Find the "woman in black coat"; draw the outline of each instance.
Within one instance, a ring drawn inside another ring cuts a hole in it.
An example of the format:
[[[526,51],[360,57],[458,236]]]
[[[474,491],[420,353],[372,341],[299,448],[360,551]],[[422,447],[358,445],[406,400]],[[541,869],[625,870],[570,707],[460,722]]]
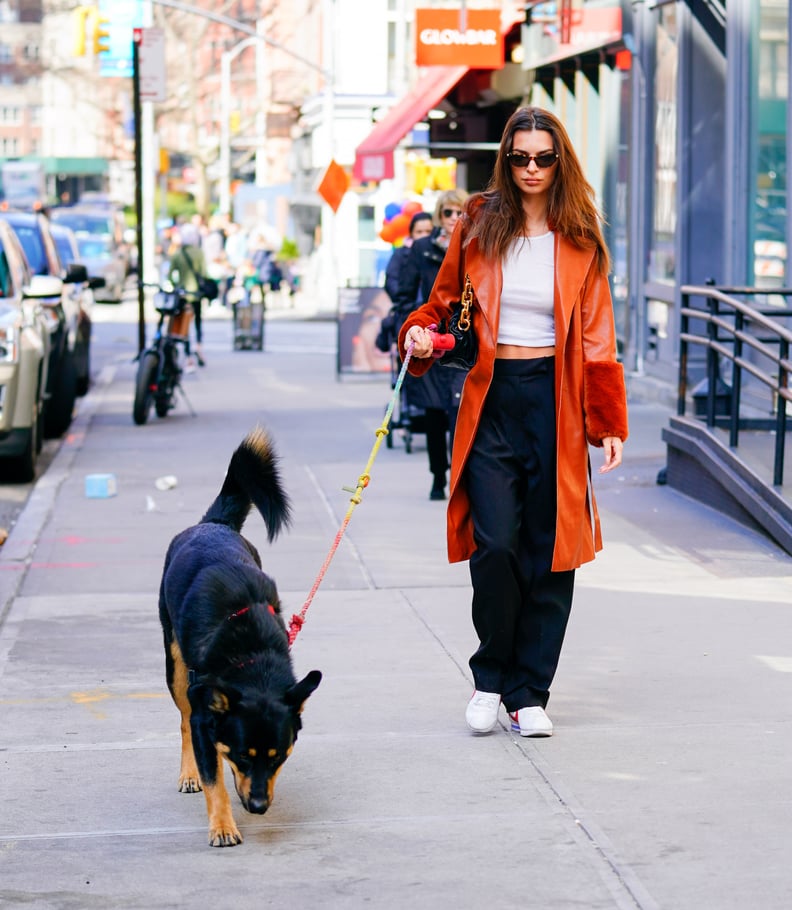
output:
[[[433,217],[429,212],[418,212],[411,218],[408,237],[403,244],[394,251],[386,267],[384,288],[393,302],[398,294],[400,275],[410,251],[412,244],[419,239],[430,236],[434,228]]]
[[[433,477],[430,499],[445,500],[446,475],[449,465],[449,449],[452,443],[462,388],[467,373],[454,369],[435,369],[419,378],[407,375],[405,379],[405,393],[411,404],[425,411],[425,427],[430,471]],[[405,256],[398,275],[398,288],[391,295],[400,325],[409,313],[428,299],[467,194],[461,190],[452,190],[440,194],[434,213],[435,228],[430,236],[415,240]]]

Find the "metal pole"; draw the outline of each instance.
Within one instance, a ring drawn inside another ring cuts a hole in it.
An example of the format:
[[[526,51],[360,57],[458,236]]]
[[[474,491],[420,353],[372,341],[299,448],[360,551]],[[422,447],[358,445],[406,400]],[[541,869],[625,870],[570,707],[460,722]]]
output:
[[[231,177],[230,156],[230,66],[231,59],[228,51],[221,54],[221,93],[220,170],[221,174],[219,198],[219,206],[221,214],[230,214],[230,181]]]
[[[143,211],[142,190],[142,116],[140,96],[139,46],[138,40],[133,40],[132,50],[133,66],[133,100],[134,122],[135,156],[135,197],[136,219],[136,236],[138,251],[137,284],[138,310],[138,354],[142,353],[145,348],[145,304],[144,281]]]
[[[220,150],[220,168],[221,174],[219,198],[219,206],[221,214],[230,214],[231,206],[230,194],[231,174],[230,126],[231,88],[231,63],[243,50],[258,43],[264,39],[258,36],[254,36],[242,40],[229,50],[222,53],[221,58],[221,127]]]
[[[268,163],[265,145],[267,132],[267,114],[269,106],[269,94],[267,90],[266,65],[265,20],[260,18],[257,22],[257,35],[259,39],[256,44],[256,82],[258,102],[258,109],[256,117],[256,135],[258,141],[255,154],[255,182],[257,187],[266,186],[268,178]]]

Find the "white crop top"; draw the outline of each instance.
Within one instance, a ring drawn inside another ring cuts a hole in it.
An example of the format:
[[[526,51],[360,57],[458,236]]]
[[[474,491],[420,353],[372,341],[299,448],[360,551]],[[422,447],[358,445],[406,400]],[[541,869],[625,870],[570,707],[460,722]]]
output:
[[[547,347],[555,345],[554,320],[554,232],[549,232],[541,236],[516,238],[502,264],[503,284],[500,307],[498,343],[532,347]]]

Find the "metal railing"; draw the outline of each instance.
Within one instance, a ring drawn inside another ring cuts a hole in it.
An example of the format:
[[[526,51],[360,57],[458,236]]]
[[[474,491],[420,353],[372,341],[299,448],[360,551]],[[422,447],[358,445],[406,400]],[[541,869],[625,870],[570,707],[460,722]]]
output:
[[[788,306],[758,309],[735,297],[766,295],[781,296],[785,301],[792,297],[792,289],[747,288],[685,285],[681,287],[681,312],[679,377],[677,414],[685,416],[688,386],[689,350],[691,345],[705,347],[707,384],[706,421],[708,427],[716,427],[721,358],[733,365],[728,418],[730,448],[737,448],[740,429],[751,425],[750,421],[741,418],[741,399],[743,391],[743,374],[747,373],[770,390],[771,418],[769,425],[776,431],[773,464],[773,486],[783,486],[785,444],[787,424],[787,403],[792,401],[790,348],[792,332],[778,320],[792,317],[792,310]],[[692,306],[694,300],[704,300],[704,306]],[[695,325],[701,323],[701,331],[694,331]]]

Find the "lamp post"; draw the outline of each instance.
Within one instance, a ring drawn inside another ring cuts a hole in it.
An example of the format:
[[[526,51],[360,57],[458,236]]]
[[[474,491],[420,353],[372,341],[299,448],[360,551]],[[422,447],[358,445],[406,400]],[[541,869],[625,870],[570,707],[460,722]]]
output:
[[[231,154],[230,143],[230,112],[231,74],[231,62],[244,50],[259,43],[260,37],[249,37],[241,41],[229,50],[222,53],[221,58],[221,122],[220,145],[220,167],[221,175],[220,182],[219,207],[222,214],[230,215]]]

